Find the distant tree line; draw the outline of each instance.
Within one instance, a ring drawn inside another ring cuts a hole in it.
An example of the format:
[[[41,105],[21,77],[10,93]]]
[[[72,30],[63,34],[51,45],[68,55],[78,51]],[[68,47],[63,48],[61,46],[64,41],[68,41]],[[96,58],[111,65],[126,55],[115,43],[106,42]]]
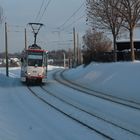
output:
[[[64,65],[64,58],[65,56],[66,66],[69,66],[71,62],[70,62],[72,58],[72,51],[71,50],[67,51],[63,49],[59,50],[53,50],[48,52],[48,59],[50,59],[54,61],[50,64],[62,66]]]
[[[99,31],[99,33],[104,31],[105,33],[110,31],[112,35],[113,39],[113,60],[116,61],[117,61],[117,52],[116,41],[119,36],[120,33],[127,29],[129,31],[130,39],[131,59],[133,61],[135,60],[134,45],[134,40],[133,42],[134,34],[134,29],[139,22],[140,20],[140,0],[86,0],[87,17],[87,21],[93,31],[90,31],[90,34],[88,33],[83,37],[88,36],[90,37],[91,35],[90,36],[91,32],[94,37],[94,34],[96,34],[100,36],[98,33]],[[93,49],[91,53],[90,54],[93,58],[93,55],[102,53],[107,51],[105,49],[101,51],[100,52],[94,49]],[[88,48],[90,48],[92,42],[94,42],[95,41],[89,40],[91,43],[87,43],[84,39],[85,46]],[[88,50],[84,52],[84,57],[88,56],[91,57],[87,54],[89,54],[89,50],[87,49]],[[92,47],[95,48],[95,46]],[[92,32],[94,32],[95,30],[95,33]],[[95,45],[94,43],[92,44]]]
[[[10,58],[19,58],[20,60],[21,56],[21,53],[20,52],[18,53],[9,53],[8,56]],[[1,59],[5,58],[5,52],[1,52],[3,53],[0,53],[0,57]]]

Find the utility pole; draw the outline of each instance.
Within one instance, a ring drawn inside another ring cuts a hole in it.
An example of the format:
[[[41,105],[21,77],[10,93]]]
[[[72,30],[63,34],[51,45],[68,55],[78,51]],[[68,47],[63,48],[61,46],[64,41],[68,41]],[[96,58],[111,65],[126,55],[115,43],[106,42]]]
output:
[[[66,66],[66,59],[65,52],[63,52],[63,57],[64,65],[64,69]]]
[[[8,63],[8,43],[7,30],[7,23],[5,23],[5,52],[6,66],[6,75],[8,78],[9,74]]]
[[[79,65],[79,34],[77,32],[77,65]]]
[[[72,66],[72,57],[71,52],[72,52],[70,48],[69,47],[68,56],[68,64],[70,69]]]
[[[73,50],[74,48],[73,55],[73,67],[76,67],[76,43],[75,32],[75,28],[73,28],[73,43],[74,47]]]
[[[27,50],[27,36],[26,27],[25,30],[25,50]]]

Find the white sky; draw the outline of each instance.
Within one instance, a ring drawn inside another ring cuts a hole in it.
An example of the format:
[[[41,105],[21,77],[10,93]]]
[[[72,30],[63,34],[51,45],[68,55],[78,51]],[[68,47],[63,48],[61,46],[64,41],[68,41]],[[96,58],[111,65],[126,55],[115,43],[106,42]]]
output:
[[[43,12],[45,9],[45,7],[49,1],[50,0],[44,0],[44,5],[37,20],[35,20],[39,12],[39,10],[43,1],[43,0],[38,1],[32,0],[0,0],[0,5],[3,7],[4,11],[4,15],[6,19],[5,21],[7,22],[8,26],[8,46],[9,52],[18,52],[22,50],[24,46],[24,28],[27,27],[28,31],[30,31],[31,32],[30,27],[26,25],[30,22],[40,22],[46,25],[41,29],[41,30],[38,36],[38,44],[45,47],[42,47],[49,50],[61,48],[63,48],[67,49],[72,47],[72,42],[71,40],[73,39],[72,32],[72,28],[75,27],[77,31],[75,32],[79,33],[80,38],[85,31],[87,27],[86,25],[86,21],[85,4],[81,6],[84,1],[86,0],[51,0],[43,16]],[[4,52],[4,23],[1,28],[0,34],[1,42],[0,52]],[[32,44],[33,42],[33,34],[31,37],[31,33],[28,32],[27,31],[28,41],[28,45]],[[57,32],[59,27],[64,24],[63,28],[65,29],[63,31],[61,27],[60,32]],[[79,11],[73,16],[71,15],[77,10]],[[23,27],[16,27],[12,25],[18,25]],[[68,22],[66,22],[69,17],[70,17],[72,16]],[[78,21],[76,22],[74,24],[74,21]],[[16,31],[21,31],[19,32],[14,32]]]

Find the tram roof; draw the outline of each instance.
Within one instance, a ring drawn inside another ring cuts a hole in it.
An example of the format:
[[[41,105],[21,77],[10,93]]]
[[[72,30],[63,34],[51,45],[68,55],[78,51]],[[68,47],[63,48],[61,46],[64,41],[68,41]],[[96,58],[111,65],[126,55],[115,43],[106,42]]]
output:
[[[47,50],[39,49],[28,49],[25,51],[37,52],[49,52]]]

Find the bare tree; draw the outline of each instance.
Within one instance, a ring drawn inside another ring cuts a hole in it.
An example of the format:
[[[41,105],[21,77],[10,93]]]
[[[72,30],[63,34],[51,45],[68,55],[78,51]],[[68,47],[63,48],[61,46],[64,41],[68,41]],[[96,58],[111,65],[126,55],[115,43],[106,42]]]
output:
[[[111,40],[106,36],[105,36],[103,32],[98,32],[95,30],[88,30],[84,36],[83,37],[84,44],[86,45],[87,51],[88,49],[91,53],[94,52],[106,52],[111,51]]]
[[[123,17],[125,20],[125,26],[123,26],[129,30],[130,38],[130,42],[131,54],[131,58],[133,62],[135,60],[134,45],[134,40],[133,42],[134,34],[134,29],[139,21],[140,21],[140,0],[118,0],[122,6],[122,8],[118,8],[116,9],[122,18]],[[116,8],[115,6],[114,8]]]
[[[95,57],[95,55],[104,53],[105,52],[110,52],[112,50],[111,45],[112,43],[110,39],[106,36],[105,36],[103,32],[98,32],[94,30],[88,30],[84,36],[83,37],[83,41],[85,45],[83,49],[83,53],[86,58],[87,60],[88,58],[88,62],[91,62],[93,57]]]
[[[86,0],[87,4],[87,16],[90,23],[93,28],[104,29],[110,30],[113,36],[114,55],[114,61],[117,61],[117,57],[116,50],[117,50],[116,45],[116,40],[119,33],[120,29],[122,26],[124,20],[119,14],[117,9],[122,9],[122,5],[120,4],[118,0]],[[114,8],[115,7],[117,8]]]

